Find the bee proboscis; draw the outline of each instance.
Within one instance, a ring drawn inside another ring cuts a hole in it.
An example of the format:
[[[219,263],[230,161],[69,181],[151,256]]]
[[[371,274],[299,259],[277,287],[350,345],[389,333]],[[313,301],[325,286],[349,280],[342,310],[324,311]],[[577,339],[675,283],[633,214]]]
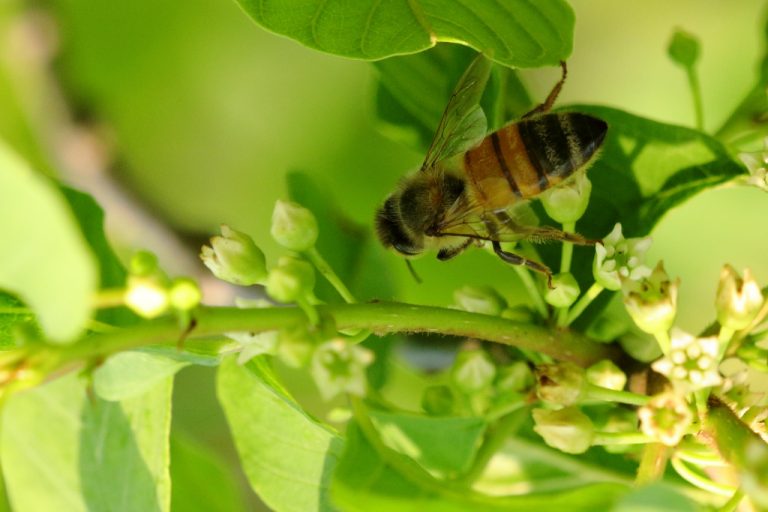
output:
[[[418,172],[404,178],[397,190],[388,196],[376,215],[376,230],[382,244],[408,257],[420,254],[427,250],[436,249],[438,259],[445,260],[455,257],[470,245],[490,242],[495,253],[506,263],[525,266],[546,275],[551,287],[551,271],[543,264],[502,249],[501,242],[524,240],[539,242],[556,240],[580,244],[594,243],[578,234],[532,223],[524,218],[525,205],[545,191],[570,179],[578,172],[584,172],[596,157],[607,132],[607,122],[583,113],[550,113],[551,109],[565,81],[568,68],[561,62],[562,76],[544,102],[517,120],[488,135],[486,118],[480,106],[480,100],[491,71],[491,63],[481,53],[472,63],[457,84],[444,112],[424,161]]]

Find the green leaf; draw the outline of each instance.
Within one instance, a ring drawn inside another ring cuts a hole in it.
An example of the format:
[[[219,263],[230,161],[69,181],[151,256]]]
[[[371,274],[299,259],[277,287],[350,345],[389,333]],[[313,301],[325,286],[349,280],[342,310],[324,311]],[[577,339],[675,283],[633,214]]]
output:
[[[4,249],[0,254],[0,287],[18,296],[37,314],[41,328],[54,342],[72,341],[83,329],[91,314],[91,305],[97,285],[96,263],[86,244],[68,207],[54,186],[38,175],[5,145],[0,142],[0,226]]]
[[[621,499],[619,503],[611,510],[614,512],[653,512],[661,510],[673,510],[677,512],[694,512],[702,510],[701,505],[694,502],[685,496],[677,492],[662,484],[654,484],[634,490]]]
[[[186,435],[174,431],[171,440],[171,476],[173,484],[172,489],[171,508],[172,512],[232,512],[245,511],[246,507],[233,471],[209,448],[194,441]]]
[[[370,417],[384,444],[390,448],[410,457],[426,470],[444,475],[456,475],[467,471],[473,461],[485,431],[486,421],[482,418],[442,417],[419,416],[414,414],[394,413],[369,409]]]
[[[55,381],[10,397],[4,410],[1,442],[3,469],[11,502],[15,510],[46,510],[69,511],[103,510],[118,511],[168,511],[170,502],[170,480],[168,470],[168,442],[172,381],[167,379],[143,395],[118,403],[88,398],[84,384],[74,375],[70,374]]]
[[[392,1],[362,0],[351,2],[340,0],[237,0],[243,9],[260,25],[279,34],[287,36],[311,48],[346,57],[374,60],[401,54],[414,53],[432,47],[438,42],[461,42],[486,53],[499,62],[512,67],[532,67],[556,64],[570,55],[573,35],[574,15],[569,5],[562,0],[532,2],[524,0],[507,0],[503,2],[470,2],[466,0],[396,0]]]
[[[399,472],[386,460],[382,458],[379,448],[375,448],[357,424],[351,423],[348,429],[346,447],[335,472],[332,487],[333,502],[346,512],[388,512],[395,510],[406,512],[455,512],[471,510],[496,511],[525,511],[558,510],[565,507],[570,511],[582,511],[607,510],[626,490],[626,486],[618,484],[596,484],[558,493],[505,497],[493,497],[484,495],[463,487],[440,483],[410,460],[400,461],[398,466],[407,468],[407,476]]]
[[[22,303],[12,296],[0,291],[0,350],[12,348],[16,345],[14,338],[14,326],[19,323],[30,319],[32,315],[23,312],[24,307]]]
[[[94,371],[93,378],[94,389],[97,395],[106,401],[118,401],[132,398],[145,393],[152,388],[176,373],[188,363],[163,356],[135,351],[130,352],[122,352],[109,357],[106,362]]]
[[[268,506],[279,511],[309,512],[316,510],[332,510],[328,494],[329,479],[342,448],[342,439],[328,428],[307,415],[278,382],[265,356],[252,359],[246,366],[238,366],[233,358],[225,359],[218,370],[217,387],[219,399],[226,415],[244,470],[254,490]]]
[[[426,152],[453,90],[461,76],[476,54],[467,47],[455,45],[439,45],[428,51],[413,55],[395,57],[374,63],[380,77],[377,85],[376,108],[381,130],[393,139],[401,141],[421,152]],[[495,66],[482,103],[491,131],[518,117],[530,109],[531,101],[515,72],[505,67]]]

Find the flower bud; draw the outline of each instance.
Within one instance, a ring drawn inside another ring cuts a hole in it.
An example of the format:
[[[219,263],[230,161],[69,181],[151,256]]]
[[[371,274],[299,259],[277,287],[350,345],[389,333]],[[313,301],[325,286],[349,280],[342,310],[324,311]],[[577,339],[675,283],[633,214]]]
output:
[[[210,239],[210,246],[201,247],[200,258],[216,277],[233,284],[240,285],[252,285],[262,282],[267,276],[265,259],[264,255],[249,236],[244,233],[235,230],[225,225],[221,225],[222,236],[215,236]]]
[[[700,45],[698,39],[693,35],[679,29],[675,31],[667,49],[669,57],[677,64],[685,68],[689,68],[693,67],[698,59],[700,52]]]
[[[314,267],[306,261],[290,257],[281,257],[277,266],[270,271],[266,283],[266,292],[274,300],[284,303],[289,303],[294,302],[307,296],[313,290],[315,283]]]
[[[506,304],[504,300],[493,288],[485,286],[476,286],[466,285],[454,291],[454,300],[458,308],[468,312],[496,316],[500,315]]]
[[[127,307],[140,316],[147,318],[154,318],[166,312],[169,306],[169,294],[165,287],[156,279],[151,277],[129,276],[127,280],[127,286],[124,297],[124,301]]]
[[[312,356],[311,373],[320,392],[325,400],[329,400],[338,394],[344,392],[360,396],[364,395],[366,388],[366,377],[365,370],[373,361],[373,352],[358,345],[348,344],[342,339],[338,338],[319,345]]]
[[[588,382],[596,386],[614,390],[622,390],[626,384],[627,380],[627,375],[610,360],[604,359],[590,366],[586,371],[586,377]]]
[[[594,427],[590,419],[576,407],[567,407],[559,410],[534,409],[532,413],[535,424],[533,428],[544,440],[547,445],[567,453],[577,454],[585,452],[592,444],[594,437]]]
[[[622,311],[622,316],[608,313],[604,313],[600,316],[591,322],[586,331],[587,336],[601,342],[611,342],[626,333],[630,327],[630,321]]]
[[[735,330],[739,330],[748,326],[756,316],[764,301],[760,288],[748,268],[744,270],[742,279],[730,265],[725,265],[722,270],[715,303],[717,311],[718,322],[723,326]]]
[[[479,392],[489,387],[492,383],[496,374],[496,368],[485,351],[478,349],[461,351],[457,356],[450,373],[451,380],[458,390],[469,395]]]
[[[645,332],[652,334],[660,332],[666,332],[672,327],[676,314],[679,279],[672,281],[663,268],[663,262],[660,261],[649,277],[635,281],[631,280],[624,281],[622,287],[624,303],[628,312],[638,327]]]
[[[181,311],[188,311],[193,309],[199,305],[202,298],[202,294],[197,282],[189,278],[176,278],[171,284],[169,292],[169,297],[170,305],[175,309]]]
[[[537,387],[537,396],[542,400],[551,403],[566,406],[574,405],[583,397],[587,383],[584,370],[573,363],[566,362],[551,364],[543,364],[536,367]]]
[[[563,224],[575,222],[582,217],[588,205],[592,187],[591,182],[588,178],[586,172],[580,172],[566,182],[558,185],[549,189],[540,195],[541,202],[547,214],[554,220]]]
[[[645,405],[638,409],[638,414],[640,421],[640,427],[643,433],[668,446],[673,446],[677,445],[693,422],[693,413],[684,398],[677,393],[667,392],[655,396]]]
[[[531,388],[534,384],[534,375],[527,363],[521,361],[515,361],[499,369],[496,386],[497,390],[501,392],[509,391],[516,392],[522,392]]]
[[[280,245],[290,250],[301,252],[309,250],[314,246],[318,236],[318,228],[316,219],[311,211],[293,202],[278,200],[275,205],[272,218],[271,235]]]
[[[560,308],[568,307],[574,303],[578,297],[580,292],[580,288],[574,276],[569,272],[556,274],[552,278],[552,288],[547,290],[544,297],[547,303],[555,307]]]
[[[593,273],[596,281],[606,289],[615,291],[621,288],[622,280],[636,280],[650,276],[652,270],[643,264],[644,255],[652,243],[650,237],[624,239],[621,224],[617,223],[611,233],[595,246],[595,256],[593,268]]]
[[[434,385],[426,388],[422,396],[421,404],[422,408],[428,415],[435,416],[447,416],[452,414],[454,410],[454,405],[455,399],[450,387],[443,385]]]
[[[723,382],[718,370],[719,348],[719,340],[715,337],[697,338],[675,327],[671,332],[670,353],[656,361],[651,365],[654,370],[666,376],[683,391],[692,391],[718,385]]]
[[[145,250],[138,251],[131,257],[129,267],[130,274],[137,276],[149,276],[158,272],[159,268],[157,256],[152,252]]]

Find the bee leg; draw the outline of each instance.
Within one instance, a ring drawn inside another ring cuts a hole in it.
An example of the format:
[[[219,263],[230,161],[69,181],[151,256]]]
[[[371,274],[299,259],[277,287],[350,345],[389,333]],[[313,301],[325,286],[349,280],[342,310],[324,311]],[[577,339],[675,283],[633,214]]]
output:
[[[562,77],[555,85],[544,102],[533,109],[529,112],[522,116],[522,118],[527,118],[537,114],[547,112],[551,109],[559,94],[563,86],[567,76],[567,67],[565,61],[560,61],[560,65],[562,69]]]
[[[472,239],[467,238],[461,245],[453,247],[440,249],[437,255],[438,260],[442,261],[446,261],[453,258],[465,250],[472,243]]]
[[[535,261],[527,259],[514,253],[503,251],[498,241],[493,241],[492,246],[495,253],[504,261],[513,265],[523,265],[537,272],[544,274],[547,279],[547,285],[549,289],[553,289],[552,282],[552,273],[548,267]]]

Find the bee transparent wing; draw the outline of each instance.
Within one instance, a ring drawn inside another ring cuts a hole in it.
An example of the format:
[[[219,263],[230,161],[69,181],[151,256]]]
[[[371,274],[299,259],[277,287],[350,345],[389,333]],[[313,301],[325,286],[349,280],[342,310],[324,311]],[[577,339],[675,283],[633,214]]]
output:
[[[434,168],[434,164],[444,159],[466,151],[478,145],[486,135],[487,129],[487,119],[479,103],[489,78],[491,69],[491,62],[480,53],[473,61],[462,76],[453,92],[444,112],[424,162],[421,167],[422,171]]]

